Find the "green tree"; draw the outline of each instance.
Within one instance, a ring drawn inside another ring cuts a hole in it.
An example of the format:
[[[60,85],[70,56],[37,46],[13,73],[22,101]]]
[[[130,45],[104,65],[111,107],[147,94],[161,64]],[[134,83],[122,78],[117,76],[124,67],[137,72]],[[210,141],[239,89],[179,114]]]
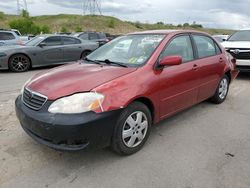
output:
[[[189,27],[190,26],[189,23],[185,23],[184,22],[183,27]]]
[[[164,23],[160,21],[160,22],[155,23],[158,25],[164,25]]]
[[[29,12],[23,9],[21,13],[21,16],[25,18],[29,18]]]

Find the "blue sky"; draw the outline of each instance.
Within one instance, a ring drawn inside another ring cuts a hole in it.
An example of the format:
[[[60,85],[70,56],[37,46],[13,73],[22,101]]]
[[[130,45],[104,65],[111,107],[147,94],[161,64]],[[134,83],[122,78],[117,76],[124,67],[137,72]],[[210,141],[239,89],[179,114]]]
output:
[[[170,0],[143,0],[139,1],[129,0],[100,0],[101,8],[103,14],[117,17],[123,20],[137,21],[153,23],[155,22],[162,21],[165,23],[171,23],[175,24],[188,22],[191,23],[195,21],[207,27],[220,28],[226,28],[237,29],[250,28],[250,13],[249,8],[250,0],[239,0],[235,1],[227,0],[212,0],[208,1],[180,0],[176,1]],[[87,0],[27,0],[28,4],[28,10],[32,16],[39,15],[47,15],[64,13],[71,14],[83,14],[83,1]],[[0,11],[11,14],[17,14],[17,0],[0,0]]]

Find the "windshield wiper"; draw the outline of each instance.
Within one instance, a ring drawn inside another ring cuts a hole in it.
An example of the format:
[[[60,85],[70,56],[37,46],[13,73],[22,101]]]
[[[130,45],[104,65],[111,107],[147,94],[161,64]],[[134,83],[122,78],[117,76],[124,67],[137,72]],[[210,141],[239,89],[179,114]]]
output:
[[[111,61],[108,59],[104,59],[106,60],[95,60],[95,61],[108,64],[113,64],[118,65],[122,67],[128,67],[128,66],[122,63]]]
[[[86,57],[82,60],[89,62],[91,62],[97,64],[102,64],[98,61],[89,59]]]

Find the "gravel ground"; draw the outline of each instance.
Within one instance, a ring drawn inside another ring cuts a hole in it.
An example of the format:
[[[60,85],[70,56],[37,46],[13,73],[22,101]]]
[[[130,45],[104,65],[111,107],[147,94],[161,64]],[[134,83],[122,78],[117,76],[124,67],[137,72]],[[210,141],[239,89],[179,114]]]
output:
[[[108,187],[128,187],[145,188],[149,187],[176,188],[249,188],[250,182],[250,74],[241,74],[231,86],[227,100],[222,105],[215,105],[204,102],[174,116],[153,127],[151,135],[145,147],[139,152],[131,156],[125,157],[118,156],[108,149],[92,151],[68,152],[59,152],[36,143],[22,130],[15,115],[14,106],[14,101],[25,81],[32,75],[46,69],[37,69],[29,72],[16,74],[6,71],[0,71],[0,170],[0,187],[5,188],[17,187],[21,188],[46,187]]]

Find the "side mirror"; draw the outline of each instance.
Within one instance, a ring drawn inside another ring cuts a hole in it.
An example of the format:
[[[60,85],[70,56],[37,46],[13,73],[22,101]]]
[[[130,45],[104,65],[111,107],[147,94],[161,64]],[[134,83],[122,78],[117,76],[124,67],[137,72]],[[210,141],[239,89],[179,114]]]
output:
[[[166,56],[168,57],[164,57],[160,62],[159,65],[162,67],[167,66],[171,66],[178,65],[182,64],[182,57],[180,56]]]
[[[42,48],[47,45],[46,44],[45,42],[41,42],[38,46]]]

